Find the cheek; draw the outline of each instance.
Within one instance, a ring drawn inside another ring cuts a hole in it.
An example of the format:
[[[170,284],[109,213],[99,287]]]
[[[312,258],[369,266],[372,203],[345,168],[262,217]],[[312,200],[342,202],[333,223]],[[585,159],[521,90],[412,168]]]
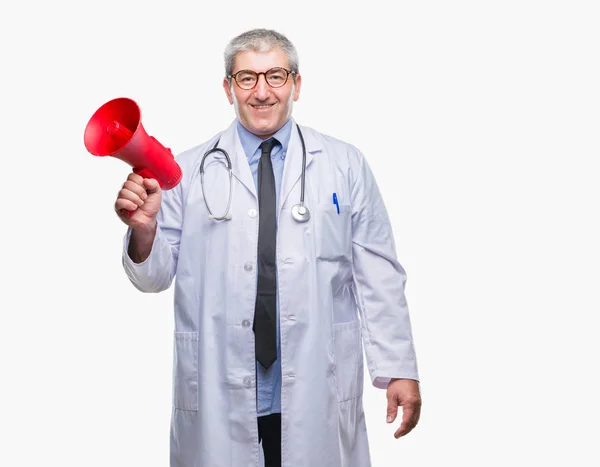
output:
[[[282,94],[279,97],[279,102],[289,107],[295,99],[295,93],[292,89],[292,91],[288,93]]]
[[[243,103],[245,101],[245,97],[237,92],[239,90],[236,90],[232,91],[232,96],[235,101],[239,103]]]

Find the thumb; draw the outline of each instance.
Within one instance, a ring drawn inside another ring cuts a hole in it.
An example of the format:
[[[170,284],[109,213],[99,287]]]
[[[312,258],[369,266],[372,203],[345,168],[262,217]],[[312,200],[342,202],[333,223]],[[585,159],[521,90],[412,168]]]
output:
[[[144,178],[143,182],[145,187],[148,194],[156,193],[156,192],[160,191],[160,185],[156,179],[150,178]]]
[[[386,419],[387,423],[391,423],[396,419],[398,411],[398,403],[396,397],[391,396],[393,397],[388,397],[387,401],[387,415]]]

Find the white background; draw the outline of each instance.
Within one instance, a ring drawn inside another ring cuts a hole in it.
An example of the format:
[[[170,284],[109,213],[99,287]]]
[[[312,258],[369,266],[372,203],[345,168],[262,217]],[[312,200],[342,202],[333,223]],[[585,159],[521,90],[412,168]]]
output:
[[[172,289],[159,295],[141,294],[128,282],[119,262],[125,227],[112,212],[114,199],[130,168],[117,159],[92,157],[83,147],[83,131],[89,117],[105,101],[125,95],[141,104],[145,129],[177,153],[206,140],[229,124],[234,115],[221,89],[224,45],[234,36],[253,27],[274,28],[287,35],[299,49],[303,88],[294,114],[297,121],[360,147],[374,170],[394,226],[399,259],[408,272],[407,290],[422,382],[423,410],[420,424],[407,438],[393,439],[394,426],[385,425],[385,393],[366,385],[364,400],[374,466],[598,466],[599,403],[598,364],[599,265],[598,174],[600,111],[599,13],[596,1],[504,1],[336,2],[173,2],[109,0],[98,2],[30,2],[1,7],[0,131],[2,136],[2,282],[0,324],[0,466],[167,466],[172,364]]]

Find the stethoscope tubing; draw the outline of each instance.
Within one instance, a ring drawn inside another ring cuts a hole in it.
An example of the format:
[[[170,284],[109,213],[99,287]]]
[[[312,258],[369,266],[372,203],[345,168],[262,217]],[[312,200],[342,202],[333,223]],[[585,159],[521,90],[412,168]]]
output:
[[[211,149],[205,152],[201,160],[199,172],[200,172],[203,197],[209,214],[209,218],[218,221],[232,219],[230,212],[232,197],[233,175],[231,159],[227,152],[223,149],[218,147],[220,138]],[[229,193],[227,207],[223,216],[215,216],[210,207],[206,195],[204,185],[204,164],[207,157],[215,152],[219,152],[225,157],[229,176]],[[294,219],[300,222],[306,222],[310,217],[310,212],[304,205],[306,170],[306,151],[305,142],[302,133],[298,124],[296,125],[301,142],[303,155],[302,159],[301,188],[300,203],[293,206],[292,213]]]

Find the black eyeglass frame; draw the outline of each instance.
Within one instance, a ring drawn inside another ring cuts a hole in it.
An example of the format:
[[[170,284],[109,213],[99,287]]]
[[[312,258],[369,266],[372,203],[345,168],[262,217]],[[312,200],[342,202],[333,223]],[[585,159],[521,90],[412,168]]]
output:
[[[294,75],[298,74],[294,71],[286,69],[282,67],[274,67],[264,72],[257,72],[253,70],[244,69],[237,72],[232,75],[227,76],[228,79],[233,79],[240,89],[245,90],[251,90],[255,88],[258,83],[260,75],[264,75],[265,81],[271,88],[277,89],[282,87],[286,84],[288,80],[290,75],[296,76]],[[282,70],[286,72],[286,77],[284,82],[279,86],[275,86],[271,85],[267,79],[267,74],[274,70]],[[250,88],[243,87],[239,84],[237,80],[237,76],[243,72],[252,73],[256,75],[256,81],[254,85]]]

